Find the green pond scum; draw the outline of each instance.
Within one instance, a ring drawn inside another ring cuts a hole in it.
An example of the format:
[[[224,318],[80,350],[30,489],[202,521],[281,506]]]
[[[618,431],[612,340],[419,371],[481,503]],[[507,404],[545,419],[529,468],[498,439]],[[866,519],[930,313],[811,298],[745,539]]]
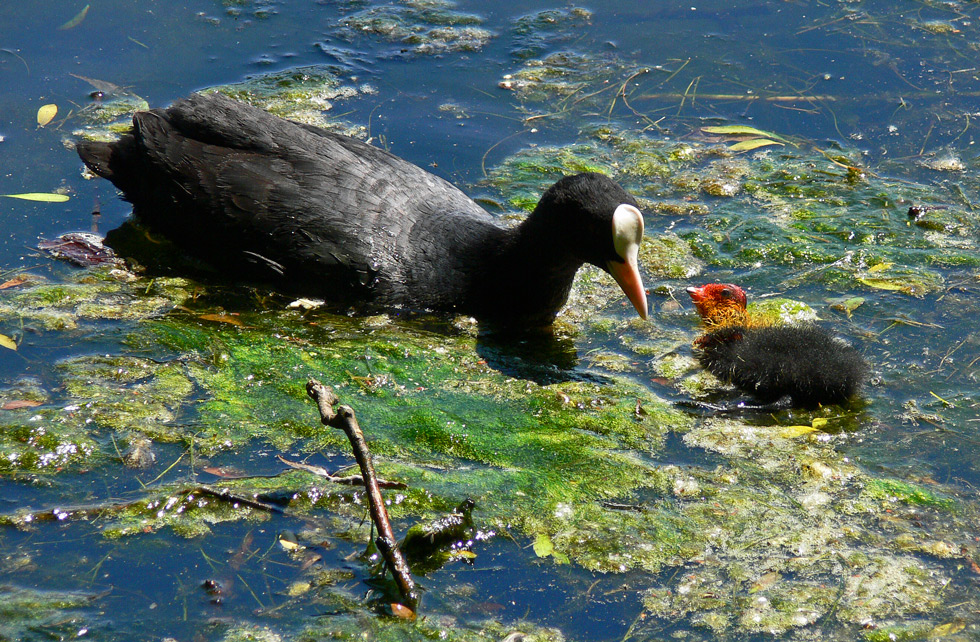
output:
[[[625,640],[976,640],[979,502],[974,488],[976,423],[980,260],[976,160],[940,148],[908,160],[932,179],[890,178],[894,158],[875,163],[856,146],[770,134],[776,144],[755,148],[717,126],[716,115],[677,125],[690,94],[680,93],[669,111],[645,112],[651,92],[673,90],[687,63],[645,67],[611,43],[588,53],[573,46],[595,17],[590,9],[571,6],[524,12],[495,33],[484,18],[444,0],[403,0],[389,3],[346,2],[317,47],[339,61],[364,40],[381,47],[376,60],[472,56],[500,42],[509,57],[495,81],[521,128],[565,129],[564,145],[550,139],[489,157],[484,178],[465,188],[503,206],[510,221],[522,219],[549,185],[568,172],[608,173],[637,196],[647,218],[639,262],[650,291],[651,320],[634,319],[610,277],[594,267],[583,268],[552,332],[507,343],[466,320],[392,313],[372,317],[303,305],[269,291],[120,268],[75,268],[34,259],[16,268],[20,282],[0,289],[0,333],[17,344],[0,355],[24,366],[0,385],[0,478],[16,495],[0,506],[0,639],[123,639],[102,594],[114,560],[169,577],[147,558],[175,558],[178,619],[201,618],[196,634],[214,640],[574,640],[535,607],[537,594],[509,608],[510,593],[482,594],[493,581],[517,592],[522,581],[576,615],[620,599]],[[861,395],[838,407],[716,414],[689,402],[732,402],[739,394],[699,368],[690,347],[701,328],[683,288],[712,281],[744,285],[754,312],[785,323],[821,322],[865,354],[873,370]],[[311,377],[331,386],[356,413],[381,478],[401,485],[383,490],[396,533],[414,545],[473,501],[459,523],[413,563],[426,591],[418,619],[392,613],[362,488],[317,475],[315,465],[341,478],[357,474],[344,434],[321,424],[304,387]],[[244,81],[212,88],[283,116],[367,139],[368,120],[323,113],[385,92],[337,63],[254,74]],[[115,137],[147,102],[122,88],[81,77],[104,94],[99,103],[69,117],[74,137]],[[959,22],[923,18],[902,23],[925,39],[955,38]],[[50,565],[44,545],[89,538],[93,551]],[[229,19],[270,18],[276,5],[234,2],[224,8]],[[461,101],[432,101],[451,119],[470,122],[478,111]],[[79,591],[29,589],[41,570],[64,585],[82,576]],[[873,22],[853,3],[841,3],[841,22]],[[174,598],[146,591],[154,609]],[[909,448],[927,454],[929,463],[909,460]]]

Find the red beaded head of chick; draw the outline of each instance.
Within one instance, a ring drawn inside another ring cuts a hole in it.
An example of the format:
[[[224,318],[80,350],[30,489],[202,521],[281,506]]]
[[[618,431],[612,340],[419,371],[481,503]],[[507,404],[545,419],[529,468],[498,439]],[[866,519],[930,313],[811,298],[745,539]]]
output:
[[[697,287],[688,287],[687,291],[704,323],[709,326],[742,324],[746,323],[746,294],[739,286],[732,284],[722,284],[712,283]]]

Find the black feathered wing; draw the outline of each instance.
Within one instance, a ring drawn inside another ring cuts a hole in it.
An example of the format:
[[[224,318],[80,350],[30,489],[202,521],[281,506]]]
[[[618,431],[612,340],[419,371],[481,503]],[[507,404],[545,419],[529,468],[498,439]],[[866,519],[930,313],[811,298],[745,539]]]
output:
[[[252,278],[269,278],[308,292],[311,286],[334,298],[372,299],[382,304],[416,304],[411,294],[426,291],[428,284],[417,282],[420,274],[457,284],[453,291],[442,290],[444,300],[434,305],[451,308],[468,278],[455,272],[476,270],[457,255],[429,251],[417,238],[457,238],[460,244],[481,243],[499,232],[492,218],[455,187],[408,162],[363,142],[270,116],[266,112],[217,95],[197,96],[177,102],[171,108],[136,114],[133,133],[115,144],[116,163],[91,153],[93,170],[112,179],[134,205],[136,216],[190,252],[222,267],[246,270]]]

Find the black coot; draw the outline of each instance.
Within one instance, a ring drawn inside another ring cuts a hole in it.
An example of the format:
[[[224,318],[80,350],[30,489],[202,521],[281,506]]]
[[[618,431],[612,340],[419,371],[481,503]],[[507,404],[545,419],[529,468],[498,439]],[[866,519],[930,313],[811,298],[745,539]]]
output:
[[[814,324],[775,325],[765,320],[756,320],[746,314],[746,294],[740,287],[732,284],[710,284],[686,289],[706,327],[706,332],[695,341],[696,355],[702,366],[716,376],[767,403],[790,397],[793,406],[814,407],[823,404],[843,402],[858,392],[867,374],[867,365],[864,359],[853,347]]]
[[[505,227],[450,183],[367,143],[283,119],[218,94],[190,96],[168,108],[136,113],[132,130],[115,143],[80,142],[76,149],[90,170],[112,181],[133,205],[136,218],[189,253],[236,279],[270,282],[290,292],[317,295],[338,302],[361,302],[376,306],[455,311],[500,324],[530,326],[550,324],[567,299],[575,272],[586,262],[610,272],[643,319],[648,307],[636,261],[644,223],[635,199],[614,181],[600,174],[586,173],[562,178],[545,192],[533,213],[518,227]]]

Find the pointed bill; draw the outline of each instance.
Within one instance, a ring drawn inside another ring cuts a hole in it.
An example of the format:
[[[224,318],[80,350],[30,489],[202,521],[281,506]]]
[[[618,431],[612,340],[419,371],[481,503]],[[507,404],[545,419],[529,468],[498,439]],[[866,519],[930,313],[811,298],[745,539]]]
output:
[[[635,308],[642,319],[646,319],[648,315],[648,307],[646,295],[634,256],[632,261],[623,262],[611,261],[607,263],[607,270],[614,278]]]
[[[613,215],[613,234],[614,248],[622,261],[609,261],[606,266],[607,271],[611,274],[633,305],[642,319],[646,319],[648,314],[648,304],[638,267],[638,255],[644,227],[642,215],[636,207],[628,204],[620,204]]]

